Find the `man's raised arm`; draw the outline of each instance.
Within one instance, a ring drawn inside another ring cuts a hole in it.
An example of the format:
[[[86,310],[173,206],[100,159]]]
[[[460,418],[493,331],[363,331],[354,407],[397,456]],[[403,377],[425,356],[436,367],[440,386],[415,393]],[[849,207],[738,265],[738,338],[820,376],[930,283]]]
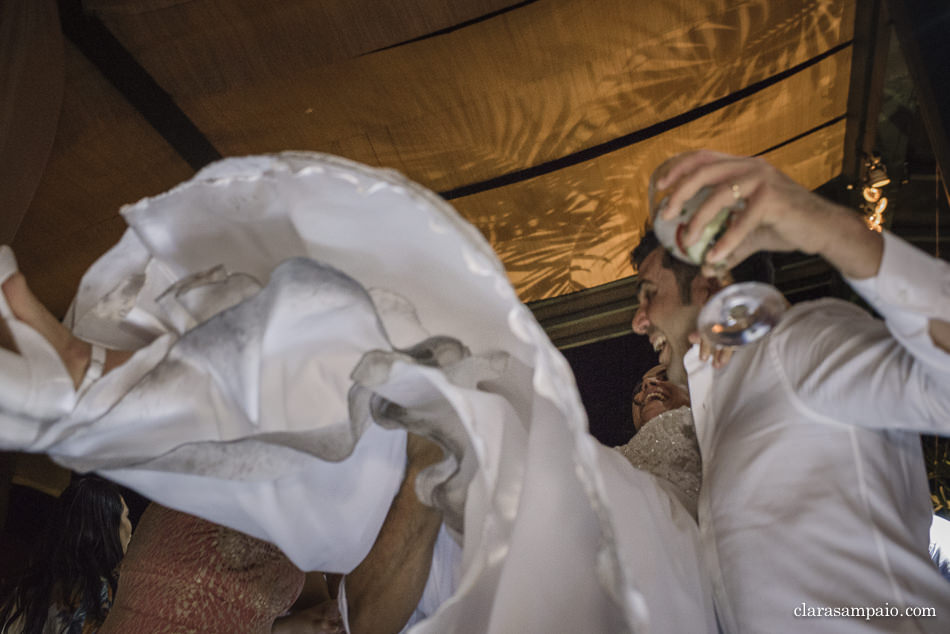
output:
[[[912,315],[922,322],[930,344],[950,355],[950,264],[931,257],[891,235],[886,237],[867,228],[859,215],[806,189],[762,159],[736,156],[701,150],[680,158],[657,184],[658,189],[671,189],[669,203],[662,213],[669,218],[675,217],[683,206],[702,186],[711,186],[714,190],[691,220],[682,240],[688,246],[697,240],[703,227],[723,208],[734,204],[737,195],[746,200],[746,208],[735,215],[728,229],[707,256],[704,270],[709,273],[714,265],[734,266],[756,251],[801,251],[820,255],[841,272],[858,291],[903,333],[894,333],[913,348],[906,331],[914,330]],[[949,359],[935,361],[938,365],[950,368]],[[935,362],[934,355],[927,355],[927,362]]]

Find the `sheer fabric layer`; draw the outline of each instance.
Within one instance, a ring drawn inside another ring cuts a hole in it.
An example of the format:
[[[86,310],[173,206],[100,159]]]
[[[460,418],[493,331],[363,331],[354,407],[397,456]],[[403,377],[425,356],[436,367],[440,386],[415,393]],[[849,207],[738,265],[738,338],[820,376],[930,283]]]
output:
[[[446,524],[463,543],[457,592],[414,632],[547,632],[571,624],[588,631],[714,631],[715,626],[695,547],[695,526],[686,511],[658,483],[591,438],[570,369],[515,294],[486,241],[440,198],[394,173],[319,154],[287,153],[220,161],[173,190],[123,209],[130,231],[86,275],[67,320],[78,335],[106,346],[139,350],[127,365],[96,383],[69,417],[38,427],[30,439],[29,421],[16,420],[18,448],[48,452],[65,465],[99,471],[167,505],[272,542],[303,570],[349,571],[366,555],[403,475],[406,427],[442,442],[447,456],[420,485],[422,496],[445,509]]]

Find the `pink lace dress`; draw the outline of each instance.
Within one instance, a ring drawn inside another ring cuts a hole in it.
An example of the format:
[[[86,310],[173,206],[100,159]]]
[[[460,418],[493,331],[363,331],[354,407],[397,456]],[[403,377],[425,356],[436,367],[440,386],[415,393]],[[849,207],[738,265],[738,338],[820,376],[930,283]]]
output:
[[[152,503],[142,517],[121,568],[119,585],[114,604],[100,633],[173,634],[201,633],[205,634],[270,633],[274,620],[289,609],[303,588],[304,576],[275,546],[219,525],[157,505]]]

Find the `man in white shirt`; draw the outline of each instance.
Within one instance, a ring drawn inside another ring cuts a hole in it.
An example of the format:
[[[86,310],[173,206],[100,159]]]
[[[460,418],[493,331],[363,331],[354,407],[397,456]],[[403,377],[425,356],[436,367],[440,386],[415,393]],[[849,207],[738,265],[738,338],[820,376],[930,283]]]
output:
[[[928,557],[928,534],[932,516],[918,432],[950,434],[950,324],[942,318],[950,314],[950,267],[888,234],[870,232],[857,214],[812,194],[763,161],[703,151],[674,157],[655,174],[656,203],[667,197],[664,213],[672,218],[703,185],[715,188],[682,235],[688,247],[713,215],[742,196],[747,204],[705,259],[707,273],[714,263],[731,267],[758,250],[799,250],[824,256],[886,318],[886,325],[852,304],[830,299],[796,305],[788,310],[777,327],[760,341],[735,350],[725,368],[694,332],[699,309],[718,288],[718,281],[685,269],[646,237],[632,255],[641,278],[640,305],[633,322],[634,331],[649,336],[673,380],[688,382],[703,466],[703,484],[698,507],[701,541],[722,629],[726,632],[828,631],[843,632],[950,632],[950,588]]]

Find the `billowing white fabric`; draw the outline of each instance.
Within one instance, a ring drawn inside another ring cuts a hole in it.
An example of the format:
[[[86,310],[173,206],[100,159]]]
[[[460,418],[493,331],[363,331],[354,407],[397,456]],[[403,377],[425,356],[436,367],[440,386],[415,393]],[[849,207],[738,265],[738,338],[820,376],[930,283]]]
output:
[[[464,539],[457,592],[413,632],[715,631],[709,590],[700,568],[695,524],[683,507],[654,480],[590,437],[570,368],[516,296],[486,241],[439,197],[395,174],[320,154],[286,153],[217,162],[174,190],[123,209],[130,228],[120,243],[88,271],[66,322],[79,336],[110,347],[141,348],[128,363],[93,386],[70,417],[40,425],[34,437],[23,441],[23,421],[2,419],[2,430],[17,424],[18,449],[47,452],[66,466],[96,470],[166,505],[272,541],[303,569],[350,571],[368,552],[403,474],[406,428],[434,437],[449,451],[446,460],[426,473],[418,492],[445,510],[446,526]]]
[[[947,520],[937,515],[933,515],[930,531],[930,543],[929,550],[931,558],[945,577],[950,581],[950,521]]]

